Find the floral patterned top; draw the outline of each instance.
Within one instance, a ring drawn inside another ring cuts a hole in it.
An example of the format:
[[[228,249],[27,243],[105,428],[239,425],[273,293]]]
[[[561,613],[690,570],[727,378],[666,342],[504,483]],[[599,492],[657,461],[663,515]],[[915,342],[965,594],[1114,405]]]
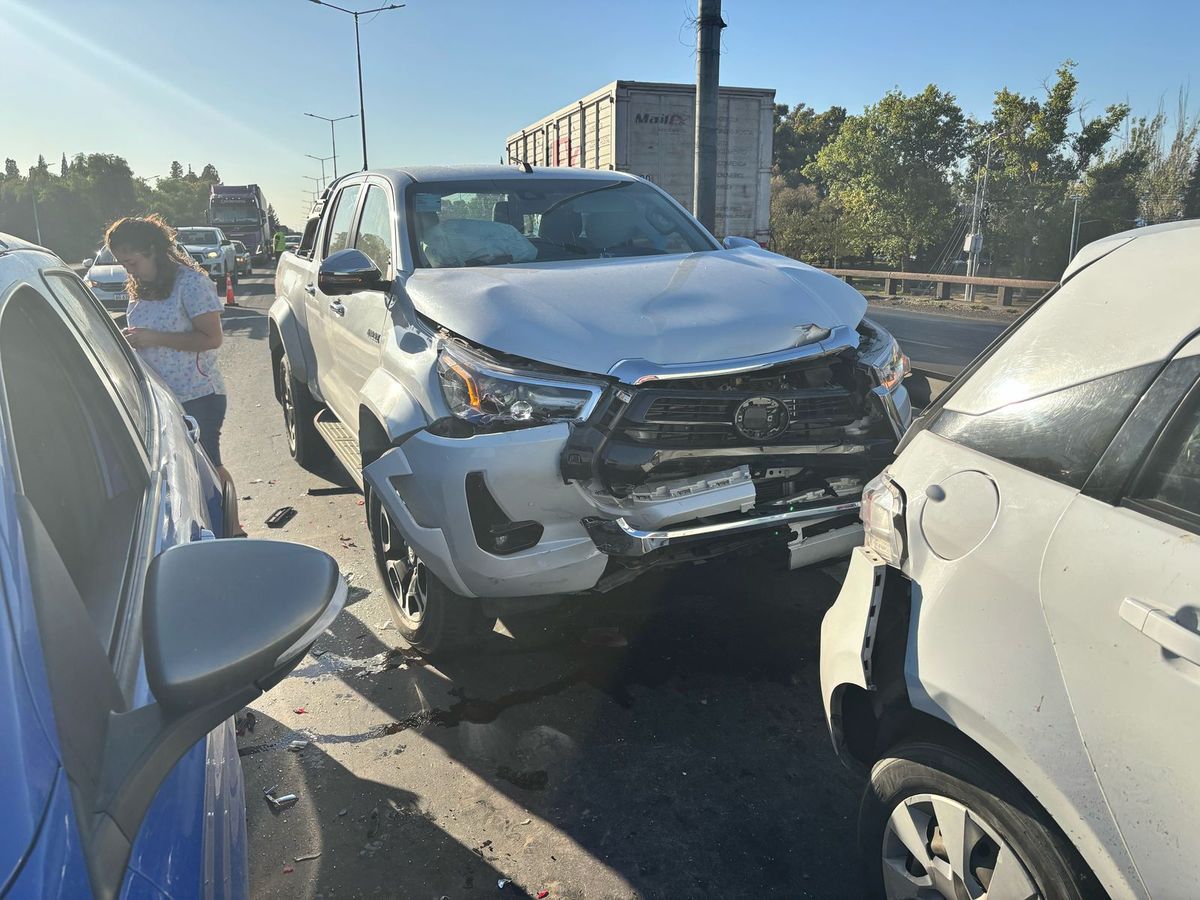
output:
[[[209,277],[205,274],[179,264],[173,288],[164,300],[131,300],[127,309],[127,322],[130,327],[177,333],[194,330],[191,320],[206,313],[222,311],[223,306]],[[162,378],[182,403],[215,393],[222,394],[226,391],[217,364],[218,351],[188,352],[162,347],[138,349],[141,359]]]

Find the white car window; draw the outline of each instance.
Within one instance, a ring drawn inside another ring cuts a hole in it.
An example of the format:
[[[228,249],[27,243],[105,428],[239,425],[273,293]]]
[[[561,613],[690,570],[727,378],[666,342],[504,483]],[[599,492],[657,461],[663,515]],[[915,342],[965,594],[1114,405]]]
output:
[[[337,204],[326,240],[325,257],[346,248],[350,245],[350,227],[360,190],[361,185],[353,185],[342,190],[337,199]]]
[[[1196,388],[1174,416],[1155,448],[1144,470],[1131,493],[1131,498],[1174,518],[1190,530],[1200,533],[1200,388]]]

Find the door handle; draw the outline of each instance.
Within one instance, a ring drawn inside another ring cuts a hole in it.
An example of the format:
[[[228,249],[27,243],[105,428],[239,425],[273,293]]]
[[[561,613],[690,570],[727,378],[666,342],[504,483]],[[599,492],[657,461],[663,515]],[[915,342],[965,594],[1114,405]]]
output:
[[[304,289],[307,294],[311,296],[315,296],[316,291],[316,287],[314,283],[310,283],[306,285],[305,284]]]
[[[1121,618],[1141,633],[1157,643],[1170,652],[1196,665],[1200,665],[1200,634],[1177,622],[1166,613],[1133,598],[1124,598],[1120,608]]]
[[[335,300],[329,303],[329,310],[339,317],[344,317],[346,313],[346,309],[344,305],[341,301]]]

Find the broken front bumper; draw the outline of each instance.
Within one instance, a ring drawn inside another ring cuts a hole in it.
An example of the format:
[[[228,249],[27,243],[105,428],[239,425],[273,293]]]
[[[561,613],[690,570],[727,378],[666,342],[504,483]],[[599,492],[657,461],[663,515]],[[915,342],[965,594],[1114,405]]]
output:
[[[862,540],[858,524],[823,530],[808,539],[801,530],[842,517],[853,518],[859,507],[858,497],[834,499],[761,515],[748,514],[755,503],[755,489],[744,468],[671,485],[659,485],[618,501],[564,479],[559,465],[571,431],[568,425],[560,424],[463,438],[445,438],[422,430],[387,452],[364,470],[364,479],[388,511],[398,531],[432,571],[456,593],[473,597],[514,598],[574,593],[596,588],[614,556],[635,562],[650,552],[692,544],[701,547],[723,540],[756,539],[772,528],[789,542],[793,567],[843,555]]]

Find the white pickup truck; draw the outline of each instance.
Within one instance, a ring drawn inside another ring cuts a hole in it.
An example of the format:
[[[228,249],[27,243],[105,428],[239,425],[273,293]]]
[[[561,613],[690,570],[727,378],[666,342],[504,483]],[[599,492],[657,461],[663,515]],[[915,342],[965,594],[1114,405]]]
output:
[[[304,467],[320,465],[332,450],[364,488],[372,543],[397,626],[407,641],[427,652],[460,648],[488,629],[497,616],[619,586],[655,567],[776,549],[794,568],[846,554],[863,539],[858,514],[863,484],[884,468],[912,415],[905,387],[907,360],[892,337],[866,319],[864,297],[826,273],[732,237],[721,244],[668,195],[644,180],[617,172],[520,167],[377,170],[343,177],[328,189],[296,252],[282,254],[270,316],[269,346],[292,454]]]

